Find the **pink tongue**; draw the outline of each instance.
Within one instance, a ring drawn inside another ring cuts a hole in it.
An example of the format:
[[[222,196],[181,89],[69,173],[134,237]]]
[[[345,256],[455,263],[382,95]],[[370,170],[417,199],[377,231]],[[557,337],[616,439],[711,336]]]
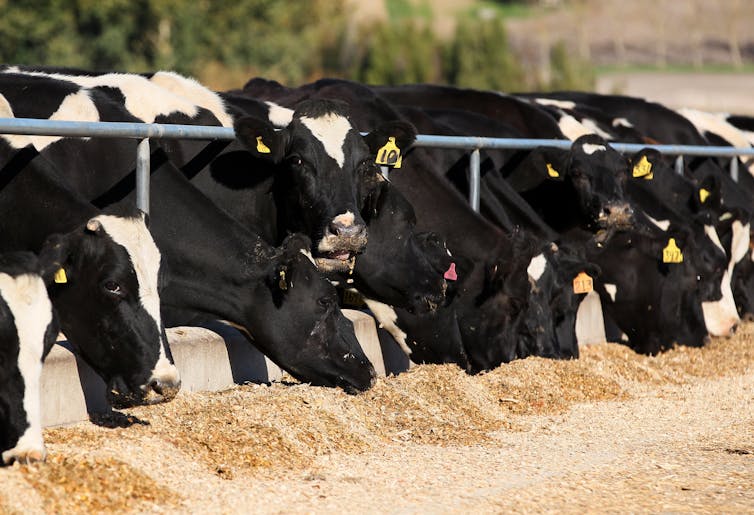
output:
[[[452,262],[449,267],[447,271],[444,274],[444,278],[448,280],[454,281],[457,280],[457,276],[455,268],[455,264],[456,263]]]
[[[337,254],[332,257],[335,259],[346,261],[349,257],[350,254],[348,252],[344,252],[346,253]]]

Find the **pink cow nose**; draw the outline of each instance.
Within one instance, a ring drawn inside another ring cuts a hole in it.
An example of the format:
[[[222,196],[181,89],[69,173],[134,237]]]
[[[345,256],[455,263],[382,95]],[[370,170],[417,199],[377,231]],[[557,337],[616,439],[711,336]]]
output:
[[[446,280],[455,281],[457,280],[457,275],[454,262],[452,262],[449,267],[447,271],[444,273],[444,277]]]

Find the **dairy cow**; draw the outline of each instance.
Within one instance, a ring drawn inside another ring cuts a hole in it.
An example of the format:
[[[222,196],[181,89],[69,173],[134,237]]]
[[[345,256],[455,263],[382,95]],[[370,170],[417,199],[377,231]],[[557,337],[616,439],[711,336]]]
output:
[[[210,318],[222,318],[244,329],[255,345],[283,368],[299,379],[319,385],[340,386],[350,391],[364,390],[373,384],[374,371],[358,345],[352,326],[337,307],[335,290],[317,271],[309,250],[311,243],[305,236],[293,236],[285,240],[281,248],[275,249],[223,212],[187,182],[185,177],[174,167],[163,150],[156,145],[152,157],[152,179],[151,230],[167,265],[162,305],[168,326]],[[66,184],[99,207],[133,205],[135,142],[126,140],[83,140],[67,138],[55,140],[43,149],[42,156],[51,163],[66,163]],[[84,88],[75,83],[41,75],[5,74],[27,87],[35,85],[47,103],[59,102],[58,110],[68,102],[78,102],[79,113],[105,113],[109,121],[139,121],[112,98],[113,92]],[[43,112],[27,106],[24,115],[41,117]],[[75,120],[75,110],[66,114]],[[26,177],[25,168],[18,177]]]
[[[49,293],[59,315],[62,328],[77,351],[107,383],[109,400],[115,405],[162,401],[172,399],[180,386],[179,374],[172,363],[159,308],[158,276],[162,259],[141,213],[103,213],[69,190],[56,167],[39,154],[54,138],[15,136],[4,136],[0,144],[0,161],[3,173],[0,185],[0,211],[10,214],[0,219],[0,251],[31,250],[59,263],[59,280],[50,286]],[[14,111],[24,113],[23,108],[13,109],[28,101],[18,83],[4,78],[0,81],[0,103],[5,117],[13,117]],[[61,165],[67,170],[70,163],[62,160]]]
[[[0,254],[0,363],[0,465],[6,465],[16,461],[27,463],[45,459],[46,452],[42,436],[40,403],[40,380],[43,360],[55,342],[58,331],[57,320],[46,290],[45,277],[52,283],[55,266],[46,270],[35,254],[26,252]]]

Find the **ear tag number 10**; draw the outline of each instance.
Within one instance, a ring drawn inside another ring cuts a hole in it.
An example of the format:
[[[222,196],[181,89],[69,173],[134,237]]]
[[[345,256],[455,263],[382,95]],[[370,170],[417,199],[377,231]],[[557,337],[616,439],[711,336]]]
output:
[[[395,142],[395,137],[390,136],[386,144],[378,150],[375,162],[377,164],[387,166],[391,166],[394,168],[400,168],[402,163],[402,158],[400,149],[397,146]]]

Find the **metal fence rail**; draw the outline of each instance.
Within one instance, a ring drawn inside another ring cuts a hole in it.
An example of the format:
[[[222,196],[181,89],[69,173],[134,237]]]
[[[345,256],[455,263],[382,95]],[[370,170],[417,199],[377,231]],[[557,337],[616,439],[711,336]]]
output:
[[[83,137],[127,138],[143,140],[137,145],[136,189],[137,207],[145,212],[149,210],[149,138],[216,140],[231,140],[235,138],[234,130],[227,127],[113,122],[79,122],[17,118],[0,118],[0,134]],[[419,134],[414,143],[415,147],[449,148],[471,150],[470,163],[470,181],[469,202],[475,211],[479,211],[480,149],[532,149],[542,146],[570,149],[573,143],[568,140],[468,137],[429,135]],[[637,152],[642,149],[651,148],[667,155],[731,157],[731,175],[736,181],[738,177],[738,156],[754,156],[754,147],[695,146],[691,145],[657,145],[608,142],[618,152]],[[682,156],[676,163],[676,169],[681,172],[683,168]]]

